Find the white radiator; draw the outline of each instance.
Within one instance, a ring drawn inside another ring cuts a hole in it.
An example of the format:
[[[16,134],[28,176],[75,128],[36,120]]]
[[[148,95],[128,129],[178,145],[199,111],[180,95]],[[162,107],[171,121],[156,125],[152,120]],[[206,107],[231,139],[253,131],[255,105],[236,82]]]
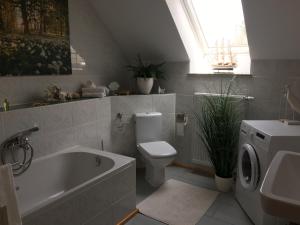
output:
[[[211,163],[207,152],[205,147],[198,134],[197,129],[197,125],[198,126],[196,122],[194,122],[192,128],[192,135],[193,133],[192,140],[191,149],[192,161],[193,163],[202,165],[211,166]],[[199,106],[196,107],[200,107],[201,102],[200,98],[204,96],[204,95],[208,95],[213,96],[218,94],[197,93],[195,93],[195,99],[194,104]],[[247,104],[241,104],[242,119],[246,119],[247,109]],[[237,95],[234,96],[234,97],[245,100],[244,102],[247,103],[247,100],[253,100],[254,98],[249,96]]]
[[[211,166],[211,162],[210,162],[208,154],[204,145],[199,136],[197,132],[197,125],[198,124],[194,123],[193,131],[192,144],[191,143],[192,161],[193,163],[202,165]]]

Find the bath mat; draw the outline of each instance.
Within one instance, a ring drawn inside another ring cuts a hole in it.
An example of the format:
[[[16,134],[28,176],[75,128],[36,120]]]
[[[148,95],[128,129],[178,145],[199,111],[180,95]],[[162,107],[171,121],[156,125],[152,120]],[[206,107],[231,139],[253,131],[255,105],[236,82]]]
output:
[[[154,219],[170,225],[195,225],[205,213],[215,200],[219,193],[218,192],[195,186],[172,179],[170,179],[163,184],[160,188],[142,202],[138,204],[137,208],[139,209],[141,213],[145,215]]]

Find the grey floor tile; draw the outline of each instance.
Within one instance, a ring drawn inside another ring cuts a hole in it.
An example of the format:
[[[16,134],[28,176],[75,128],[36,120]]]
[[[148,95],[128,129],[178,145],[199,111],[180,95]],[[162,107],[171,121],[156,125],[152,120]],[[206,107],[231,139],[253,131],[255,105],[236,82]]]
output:
[[[203,216],[200,220],[196,225],[233,225],[227,222],[221,221],[217,219],[209,217],[210,216]]]
[[[231,224],[236,225],[253,225],[253,224],[249,219],[248,217],[244,212],[239,206],[237,203],[235,206],[230,206],[226,204],[219,203],[219,205],[217,202],[217,206],[215,211],[212,217],[220,220],[225,221]]]
[[[149,196],[158,189],[153,187],[145,180],[145,170],[143,169],[138,169],[136,175],[137,176],[136,183],[136,200],[137,204]]]
[[[141,214],[138,214],[128,222],[127,221],[126,225],[165,225],[165,224],[150,218],[145,216]]]
[[[251,221],[240,207],[236,200],[235,201],[234,192],[228,193],[221,193],[216,200],[197,224],[198,225],[253,225]],[[194,173],[189,170],[171,166],[166,168],[166,179],[176,179],[180,181],[188,183],[193,185],[210,189],[216,190],[214,180],[215,179],[202,176]],[[157,188],[152,187],[146,182],[145,177],[145,169],[137,169],[137,204],[143,200],[153,193]],[[162,225],[163,223],[158,222],[148,217],[139,214],[137,215],[125,225]]]

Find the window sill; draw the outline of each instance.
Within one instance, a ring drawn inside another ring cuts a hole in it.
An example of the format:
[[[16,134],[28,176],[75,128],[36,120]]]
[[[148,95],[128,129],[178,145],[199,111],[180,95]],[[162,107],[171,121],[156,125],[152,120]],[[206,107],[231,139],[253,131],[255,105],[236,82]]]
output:
[[[248,78],[252,78],[253,76],[254,75],[247,73],[249,74],[244,73],[246,74],[236,73],[219,73],[221,72],[215,73],[198,73],[192,72],[194,73],[189,73],[186,75],[191,76],[212,76],[214,77],[223,76],[221,77],[225,76],[229,77],[238,76],[239,78],[241,77]]]

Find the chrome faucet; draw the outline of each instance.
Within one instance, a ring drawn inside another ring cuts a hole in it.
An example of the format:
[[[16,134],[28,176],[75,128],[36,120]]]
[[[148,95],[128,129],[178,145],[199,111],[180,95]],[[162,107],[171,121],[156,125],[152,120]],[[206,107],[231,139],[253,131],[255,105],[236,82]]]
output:
[[[25,172],[29,167],[32,161],[33,157],[34,150],[32,146],[30,145],[29,141],[29,137],[31,133],[36,132],[40,129],[38,127],[34,127],[29,129],[19,132],[11,137],[4,141],[0,147],[0,157],[2,164],[11,164],[13,172],[15,176],[19,175]],[[17,155],[20,156],[21,155],[16,153],[20,151],[22,151],[23,154],[23,158],[21,159],[18,158]]]

